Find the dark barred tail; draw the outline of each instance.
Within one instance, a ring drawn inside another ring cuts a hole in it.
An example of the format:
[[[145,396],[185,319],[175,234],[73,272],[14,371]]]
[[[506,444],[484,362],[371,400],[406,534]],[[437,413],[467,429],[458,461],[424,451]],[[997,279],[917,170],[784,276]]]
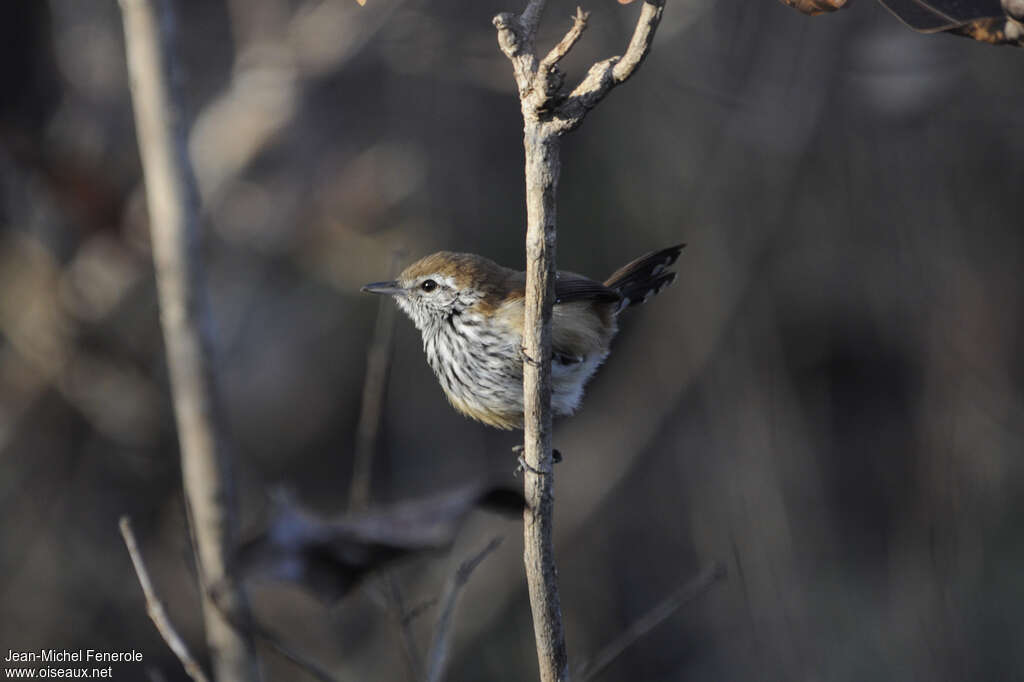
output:
[[[655,295],[674,281],[676,273],[667,271],[677,260],[686,244],[679,244],[641,256],[613,273],[603,284],[623,296],[619,311],[633,305],[644,303],[649,297]]]

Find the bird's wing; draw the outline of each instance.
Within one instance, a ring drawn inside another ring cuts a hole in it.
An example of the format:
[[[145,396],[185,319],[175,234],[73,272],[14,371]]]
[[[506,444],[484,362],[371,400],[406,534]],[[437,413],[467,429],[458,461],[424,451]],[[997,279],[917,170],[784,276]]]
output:
[[[552,330],[553,353],[556,359],[564,364],[580,362],[594,352],[606,349],[608,341],[614,332],[614,311],[621,299],[619,293],[605,285],[575,273],[560,270],[555,283],[556,301],[553,309]],[[517,327],[522,328],[521,317],[523,313],[522,292],[525,288],[525,272],[513,273],[507,282],[508,292],[516,292],[518,306],[506,308],[506,314],[517,313],[520,317]]]
[[[557,276],[555,286],[556,304],[567,303],[575,301],[587,301],[618,302],[621,298],[619,293],[599,282],[590,279],[584,276],[569,272],[560,271]]]
[[[614,331],[613,312],[618,306],[622,296],[617,291],[601,283],[571,272],[559,272],[555,283],[556,303],[553,310],[552,331],[552,342],[554,358],[562,364],[575,364],[583,361],[594,354],[604,352]]]
[[[595,354],[602,354],[607,350],[609,341],[614,332],[613,304],[595,305],[592,300],[561,303],[554,306],[552,320],[552,349],[554,359],[564,365],[582,362]]]
[[[556,304],[568,303],[578,301],[618,302],[621,297],[615,290],[601,283],[581,275],[566,271],[559,271],[556,276],[555,287]],[[524,297],[526,276],[524,272],[516,272],[511,274],[506,283],[507,294],[519,298]]]

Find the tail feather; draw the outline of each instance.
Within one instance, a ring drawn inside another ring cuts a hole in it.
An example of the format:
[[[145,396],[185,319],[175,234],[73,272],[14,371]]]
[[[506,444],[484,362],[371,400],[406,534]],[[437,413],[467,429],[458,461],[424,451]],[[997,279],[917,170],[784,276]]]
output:
[[[686,245],[680,244],[646,254],[625,265],[610,276],[603,284],[617,292],[623,297],[618,311],[630,306],[642,304],[674,281],[676,273],[665,271],[676,262]]]

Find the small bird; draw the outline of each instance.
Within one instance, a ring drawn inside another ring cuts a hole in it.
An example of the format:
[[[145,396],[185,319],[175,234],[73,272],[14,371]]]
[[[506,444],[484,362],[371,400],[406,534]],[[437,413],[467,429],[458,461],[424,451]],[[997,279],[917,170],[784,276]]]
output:
[[[427,359],[451,404],[462,414],[494,427],[508,429],[523,427],[523,365],[522,336],[524,321],[525,272],[512,270],[478,255],[442,251],[425,257],[406,268],[396,280],[366,284],[362,291],[393,296],[421,333]],[[603,284],[572,272],[557,272],[552,320],[552,408],[555,416],[572,415],[580,404],[584,386],[609,353],[610,343],[617,331],[617,315],[630,306],[641,304],[672,282],[676,274],[667,270],[675,263],[686,244],[680,244],[641,256],[613,273]]]

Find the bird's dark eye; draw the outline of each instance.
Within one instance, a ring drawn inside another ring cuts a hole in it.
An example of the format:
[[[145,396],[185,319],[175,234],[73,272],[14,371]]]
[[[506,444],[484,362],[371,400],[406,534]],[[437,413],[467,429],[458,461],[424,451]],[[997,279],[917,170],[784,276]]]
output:
[[[437,283],[431,279],[427,279],[421,283],[420,287],[423,291],[428,292],[435,290],[437,287]]]

